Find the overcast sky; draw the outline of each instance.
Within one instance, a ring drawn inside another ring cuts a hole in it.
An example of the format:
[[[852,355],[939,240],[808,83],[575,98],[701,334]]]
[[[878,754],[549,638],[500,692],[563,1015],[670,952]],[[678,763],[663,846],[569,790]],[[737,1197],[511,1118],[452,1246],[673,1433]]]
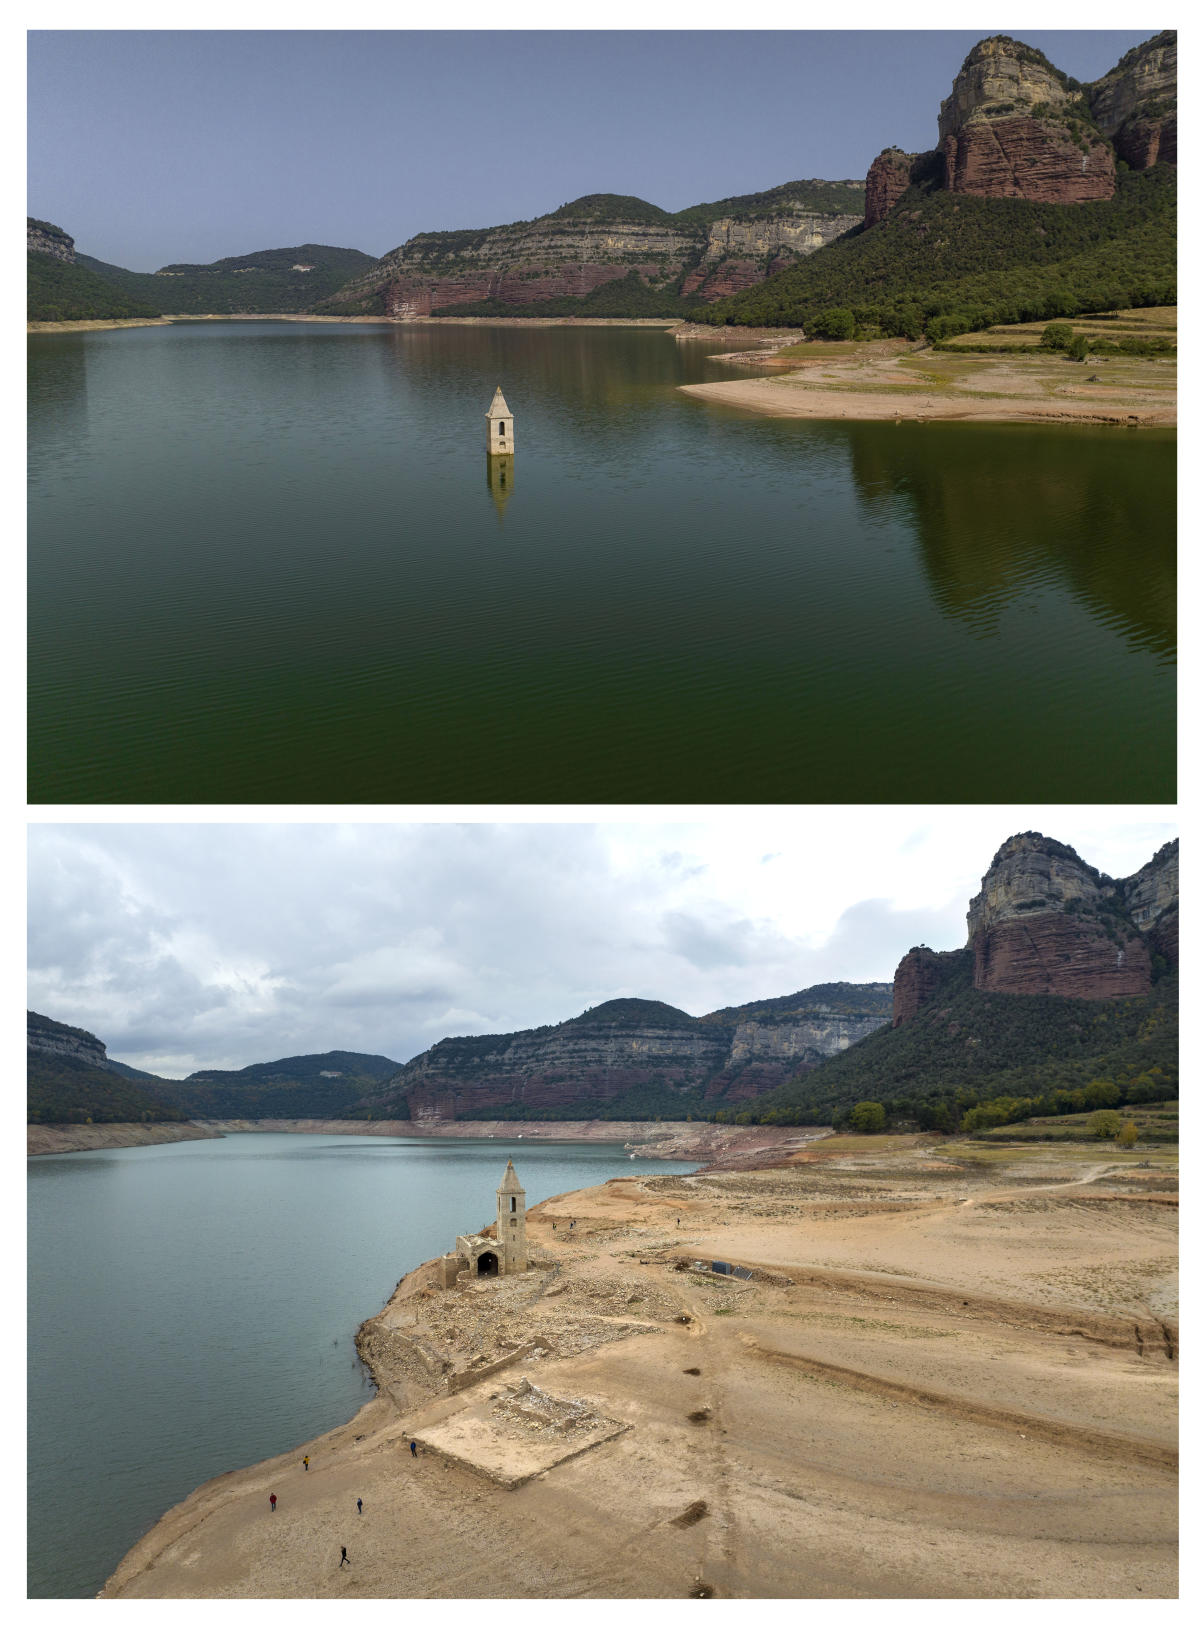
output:
[[[1117,822],[1102,808],[828,808],[702,822],[567,824],[126,825],[44,824],[29,829],[30,1008],[99,1035],[114,1058],[171,1076],[332,1049],[381,1053],[403,1062],[446,1035],[507,1031],[564,1020],[601,1001],[626,996],[660,999],[696,1014],[832,980],[889,980],[902,953],[921,941],[941,950],[965,944],[965,908],[998,846],[1013,832],[1033,828],[1072,844],[1086,860],[1115,876],[1127,876],[1178,831],[1172,822]]]
[[[71,5],[56,11],[136,25],[100,33],[60,26],[30,33],[28,213],[61,226],[86,254],[140,271],[316,241],[381,255],[419,231],[485,226],[538,216],[588,192],[633,193],[670,211],[803,178],[861,178],[884,145],[920,150],[936,145],[938,107],[968,51],[991,27],[928,29],[943,16],[959,23],[962,11],[930,3],[920,11],[925,30],[727,32],[694,26],[731,20],[729,7],[609,4],[605,23],[683,21],[688,28],[592,32],[526,28],[516,32],[284,31],[255,26],[266,19],[310,20],[303,7],[224,6],[218,1],[203,11],[210,31],[139,31],[135,21],[162,19],[161,8],[117,5],[118,18]],[[1153,28],[1021,29],[998,19],[1069,74],[1084,81],[1099,77]],[[561,9],[520,4],[455,6],[453,20],[562,21]],[[1045,24],[1079,14],[1092,25],[1110,19],[1100,1],[1089,9],[1042,7]],[[415,12],[360,3],[353,22],[404,21]],[[757,24],[807,20],[807,14],[767,2],[754,9]],[[853,6],[836,12],[843,24],[896,16],[895,8]],[[337,19],[323,8],[318,25]]]

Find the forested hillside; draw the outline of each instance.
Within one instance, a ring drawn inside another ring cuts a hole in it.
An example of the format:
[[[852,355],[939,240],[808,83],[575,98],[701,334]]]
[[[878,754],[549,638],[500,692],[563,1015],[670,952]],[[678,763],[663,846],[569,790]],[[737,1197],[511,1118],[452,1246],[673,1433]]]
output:
[[[835,1057],[752,1102],[738,1116],[749,1121],[815,1124],[842,1119],[855,1103],[866,1100],[883,1104],[893,1120],[911,1120],[921,1127],[956,1131],[975,1107],[994,1101],[1029,1101],[1025,1111],[997,1114],[996,1121],[1011,1120],[1014,1114],[1050,1114],[1123,1101],[1158,1100],[1175,1095],[1178,1077],[1178,976],[1164,973],[1147,996],[1106,1001],[979,991],[972,986],[973,953],[968,949],[953,954],[954,968],[935,996],[901,1026],[878,1030]],[[1097,1082],[1115,1085],[1116,1093],[1089,1096],[1089,1086]]]
[[[307,244],[222,259],[211,264],[173,263],[152,274],[135,272],[79,254],[77,263],[125,292],[129,298],[155,304],[158,310],[181,314],[300,313],[372,264],[374,258],[357,250]]]
[[[1173,304],[1176,298],[1176,171],[1161,164],[1143,173],[1120,173],[1113,198],[1063,206],[1012,198],[984,198],[938,189],[933,177],[910,188],[883,222],[856,230],[767,281],[691,314],[697,322],[802,327],[812,334],[851,339],[858,332],[938,338],[987,326],[1124,307]]]
[[[155,301],[156,289],[147,297],[104,277],[97,269],[100,263],[88,264],[88,257],[79,257],[72,263],[41,253],[28,253],[27,258],[27,322],[52,322],[153,317],[161,315],[162,307]]]

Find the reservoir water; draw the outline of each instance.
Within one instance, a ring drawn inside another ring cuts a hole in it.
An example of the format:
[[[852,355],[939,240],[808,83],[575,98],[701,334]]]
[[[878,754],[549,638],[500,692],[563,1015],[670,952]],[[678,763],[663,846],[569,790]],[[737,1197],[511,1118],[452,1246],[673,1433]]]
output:
[[[29,799],[58,802],[135,801],[1172,801],[1175,789],[1175,434],[1112,428],[770,421],[682,396],[678,384],[738,375],[713,357],[728,341],[679,342],[663,330],[218,322],[30,338]],[[487,475],[482,422],[498,383],[515,415],[516,459],[502,486]]]
[[[346,1421],[373,1393],[352,1342],[358,1325],[381,1308],[404,1273],[495,1218],[495,1192],[511,1154],[531,1205],[550,1196],[638,1172],[689,1172],[695,1164],[630,1160],[620,1145],[517,1142],[414,1139],[242,1133],[211,1141],[34,1158],[29,1161],[29,1596],[37,1598],[91,1597],[133,1543],[170,1507],[206,1479],[282,1452]]]

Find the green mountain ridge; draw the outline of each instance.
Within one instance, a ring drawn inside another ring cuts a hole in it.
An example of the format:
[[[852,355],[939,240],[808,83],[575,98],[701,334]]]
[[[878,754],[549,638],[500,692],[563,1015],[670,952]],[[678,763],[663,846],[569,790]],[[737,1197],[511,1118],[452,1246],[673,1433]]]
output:
[[[171,263],[154,273],[137,273],[78,253],[77,262],[134,298],[157,304],[159,310],[188,315],[257,313],[301,313],[374,263],[374,258],[358,250],[307,244],[285,248],[262,250],[209,263]],[[312,271],[296,271],[295,266],[312,266]]]

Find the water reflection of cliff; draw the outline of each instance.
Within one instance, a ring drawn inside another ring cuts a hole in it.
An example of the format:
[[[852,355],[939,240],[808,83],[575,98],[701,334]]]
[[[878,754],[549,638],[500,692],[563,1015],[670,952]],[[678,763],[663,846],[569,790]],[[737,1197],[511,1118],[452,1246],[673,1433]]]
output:
[[[27,396],[31,479],[36,478],[44,463],[58,470],[78,452],[88,432],[87,334],[31,336],[28,351],[28,391]]]
[[[1175,437],[1123,430],[964,425],[858,425],[846,428],[860,500],[869,508],[904,500],[916,526],[922,561],[938,606],[982,635],[990,634],[1008,603],[1045,585],[1060,584],[1102,621],[1130,637],[1135,645],[1171,657],[1175,650]]]

